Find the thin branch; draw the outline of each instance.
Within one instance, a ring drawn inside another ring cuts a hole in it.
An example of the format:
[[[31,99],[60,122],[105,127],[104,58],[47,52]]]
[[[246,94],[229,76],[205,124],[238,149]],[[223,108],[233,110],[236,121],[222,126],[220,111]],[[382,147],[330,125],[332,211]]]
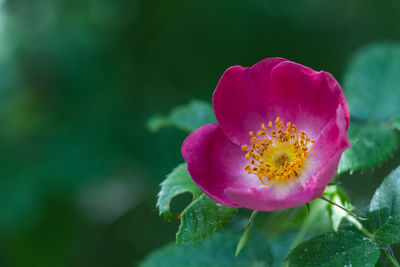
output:
[[[361,217],[355,214],[349,210],[336,203],[321,195],[319,198],[339,208],[345,211],[349,214],[355,218],[359,220],[368,220],[367,218]]]

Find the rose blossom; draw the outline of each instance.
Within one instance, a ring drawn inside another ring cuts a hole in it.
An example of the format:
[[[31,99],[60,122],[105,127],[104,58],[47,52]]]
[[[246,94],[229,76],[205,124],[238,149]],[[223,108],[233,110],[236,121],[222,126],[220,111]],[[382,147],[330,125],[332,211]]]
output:
[[[209,124],[202,126],[187,137],[182,146],[182,154],[188,165],[188,170],[192,178],[205,194],[218,203],[226,206],[239,207],[262,211],[269,211],[303,205],[320,196],[336,171],[342,152],[350,146],[347,134],[350,116],[347,103],[341,87],[331,74],[322,71],[318,72],[301,65],[282,58],[267,58],[250,67],[235,66],[228,68],[222,76],[214,92],[212,102],[218,124]]]

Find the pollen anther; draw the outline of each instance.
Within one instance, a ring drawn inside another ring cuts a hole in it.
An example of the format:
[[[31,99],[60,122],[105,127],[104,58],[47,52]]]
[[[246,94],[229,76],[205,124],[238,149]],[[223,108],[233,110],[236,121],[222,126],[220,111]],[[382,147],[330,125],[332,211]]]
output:
[[[315,140],[310,138],[304,131],[298,130],[297,126],[289,122],[285,125],[278,116],[274,122],[270,121],[267,128],[265,124],[261,124],[261,130],[257,131],[257,136],[254,135],[253,131],[249,131],[251,146],[245,145],[240,149],[246,152],[245,158],[251,163],[245,166],[245,170],[250,174],[255,174],[263,185],[268,185],[274,182],[285,183],[289,181],[294,181],[301,171],[304,166],[307,156],[312,152],[315,147]]]

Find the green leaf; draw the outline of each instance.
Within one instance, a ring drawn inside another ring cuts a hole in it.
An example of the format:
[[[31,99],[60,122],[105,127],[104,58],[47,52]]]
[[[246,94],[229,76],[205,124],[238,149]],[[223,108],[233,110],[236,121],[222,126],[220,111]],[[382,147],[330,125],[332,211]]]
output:
[[[177,245],[171,244],[165,246],[151,253],[139,266],[142,267],[168,267],[172,266],[177,267],[184,267],[188,266],[195,267],[219,267],[223,266],[238,267],[246,266],[251,267],[255,267],[272,266],[273,259],[270,247],[264,238],[260,235],[250,235],[246,246],[238,257],[234,258],[234,253],[240,234],[225,231],[225,232],[216,234],[194,244],[189,243]]]
[[[369,123],[365,124],[352,122],[349,129],[349,137],[352,143],[352,147],[346,150],[342,155],[338,169],[338,173],[342,173],[348,171],[353,172],[357,170],[365,170],[376,166],[382,163],[390,156],[394,153],[398,145],[398,137],[395,131],[383,124]]]
[[[391,243],[400,243],[400,165],[386,178],[375,192],[370,204],[368,217],[369,219],[366,223],[375,239],[380,242]]]
[[[322,266],[326,267],[330,266],[334,267],[338,266],[369,267],[369,266],[373,267],[377,261],[380,255],[380,250],[378,244],[372,240],[358,233],[349,231],[339,231],[337,232],[325,233],[300,244],[288,255],[287,260],[289,260],[290,266],[306,266],[310,267],[317,266]]]
[[[196,241],[214,233],[223,228],[224,228],[228,221],[236,214],[237,210],[236,208],[226,207],[216,203],[205,195],[204,195],[191,178],[187,170],[187,164],[185,163],[180,165],[170,174],[167,177],[161,184],[161,189],[158,195],[157,207],[159,208],[159,213],[164,216],[167,220],[171,220],[174,216],[171,212],[170,204],[172,199],[178,195],[187,192],[191,193],[193,196],[193,201],[180,213],[181,223],[176,238],[177,243],[181,243],[189,241]]]
[[[400,85],[400,44],[382,43],[366,47],[357,52],[350,62],[348,70],[344,78],[344,88],[351,113],[353,117],[364,120],[372,120],[377,121],[390,119],[393,115],[400,112],[400,107],[399,103],[400,95],[400,90],[398,89]]]
[[[201,194],[198,198],[193,201],[181,214],[181,223],[176,238],[177,243],[181,243],[189,241],[196,241],[214,233],[223,228],[224,228],[227,223],[237,212],[237,208],[226,207],[216,203],[205,195]]]
[[[172,110],[168,116],[155,115],[149,119],[147,125],[151,132],[155,132],[159,130],[164,127],[170,126],[178,128],[183,130],[187,132],[191,132],[195,130],[205,124],[212,123],[216,122],[212,107],[208,102],[193,100],[187,105],[177,107]]]
[[[400,131],[400,114],[395,115],[392,119],[392,121],[393,127],[399,131]]]
[[[169,220],[173,218],[171,211],[170,204],[172,199],[178,195],[186,192],[193,193],[193,200],[202,192],[193,181],[190,176],[187,170],[187,164],[183,163],[173,170],[161,184],[161,188],[158,195],[157,206],[159,209],[159,213]]]
[[[238,243],[235,254],[235,257],[237,257],[244,246],[246,244],[252,224],[257,213],[258,212],[254,210],[249,220],[248,224],[245,229]]]

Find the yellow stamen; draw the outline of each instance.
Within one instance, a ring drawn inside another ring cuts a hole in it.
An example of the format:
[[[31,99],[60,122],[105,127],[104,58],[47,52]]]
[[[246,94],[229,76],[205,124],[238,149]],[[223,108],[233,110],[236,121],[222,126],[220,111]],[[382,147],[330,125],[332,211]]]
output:
[[[251,146],[244,145],[241,150],[247,152],[245,156],[251,165],[246,165],[245,169],[248,173],[257,175],[262,184],[267,185],[276,182],[284,184],[290,181],[294,181],[301,172],[308,154],[312,152],[315,147],[315,140],[310,138],[304,131],[298,130],[297,126],[289,122],[285,125],[278,116],[275,121],[275,126],[271,121],[267,124],[270,129],[267,128],[265,124],[261,124],[261,130],[257,131],[257,137],[251,130],[249,134]],[[312,144],[311,150],[308,148],[309,144]]]

